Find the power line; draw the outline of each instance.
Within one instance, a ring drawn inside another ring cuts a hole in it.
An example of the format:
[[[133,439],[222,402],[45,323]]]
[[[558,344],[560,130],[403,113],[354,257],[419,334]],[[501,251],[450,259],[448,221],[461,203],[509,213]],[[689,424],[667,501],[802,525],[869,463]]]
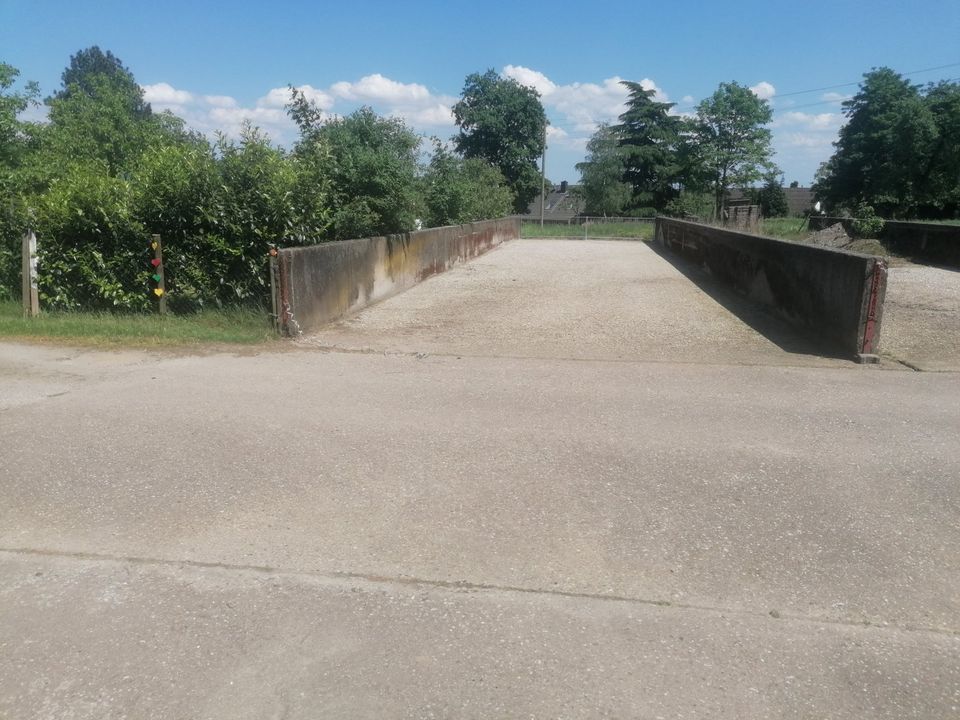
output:
[[[774,97],[787,97],[797,95],[823,91],[856,85],[860,84],[861,81],[851,82],[811,89],[807,90],[795,91],[787,93],[777,93]],[[935,67],[909,71],[900,75],[912,75],[960,66],[960,62]]]
[[[790,111],[827,104],[832,104],[841,101],[838,99],[830,99],[805,104],[774,109],[774,113]],[[949,78],[944,81],[947,82],[954,82],[960,79],[960,78]],[[784,97],[788,95],[794,95],[800,93],[791,93],[787,94],[774,96],[777,97]],[[832,86],[836,88],[841,86]]]
[[[776,93],[774,97],[776,99],[858,85],[863,81],[857,81],[786,93]],[[790,112],[811,107],[836,103],[842,101],[839,99],[830,99],[781,108],[774,108],[774,113]],[[899,75],[906,76],[956,67],[960,67],[960,62],[905,72]],[[551,122],[550,126],[563,130],[567,130],[577,133],[585,132],[567,123],[557,123]],[[675,103],[672,111],[681,112],[697,109],[695,105],[679,107]],[[945,82],[953,82],[960,81],[960,77],[946,79]]]

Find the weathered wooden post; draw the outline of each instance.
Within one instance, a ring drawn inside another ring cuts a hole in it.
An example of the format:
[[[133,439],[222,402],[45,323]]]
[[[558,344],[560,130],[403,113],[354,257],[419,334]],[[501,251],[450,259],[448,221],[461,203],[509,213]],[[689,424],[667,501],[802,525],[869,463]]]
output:
[[[37,240],[33,231],[27,231],[22,240],[22,304],[25,317],[34,317],[39,315],[39,304],[37,274]]]
[[[159,300],[158,307],[159,312],[162,316],[166,314],[166,299],[165,274],[162,256],[162,246],[161,237],[158,233],[151,236],[151,247],[154,251],[154,258],[151,262],[154,268],[154,273],[152,277],[157,284],[153,291]]]
[[[270,246],[269,253],[269,271],[272,319],[275,330],[280,333],[280,321],[278,313],[278,300],[277,296],[278,282],[277,274],[278,270],[277,259],[278,251],[275,246]]]

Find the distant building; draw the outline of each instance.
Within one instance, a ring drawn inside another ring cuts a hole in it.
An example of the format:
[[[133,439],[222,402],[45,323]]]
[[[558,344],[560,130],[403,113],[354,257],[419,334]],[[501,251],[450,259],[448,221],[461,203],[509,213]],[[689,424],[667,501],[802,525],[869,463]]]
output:
[[[814,200],[812,188],[796,187],[783,187],[785,194],[790,216],[804,216],[812,211]],[[727,196],[727,205],[741,205],[750,204],[750,200],[742,189],[731,189]]]
[[[814,195],[812,188],[796,187],[788,187],[784,188],[790,215],[793,216],[800,216],[808,214],[813,209]]]
[[[580,214],[583,206],[582,201],[575,193],[576,186],[569,185],[565,180],[559,185],[548,189],[544,211],[544,219],[552,221],[568,221]],[[527,215],[539,218],[541,204],[539,194],[531,203],[527,210]]]

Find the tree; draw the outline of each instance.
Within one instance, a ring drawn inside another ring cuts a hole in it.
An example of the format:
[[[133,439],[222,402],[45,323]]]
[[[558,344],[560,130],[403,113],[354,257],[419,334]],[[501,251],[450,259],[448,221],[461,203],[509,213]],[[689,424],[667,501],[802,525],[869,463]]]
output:
[[[924,101],[933,116],[937,131],[937,136],[930,149],[918,184],[922,194],[918,199],[919,204],[918,213],[921,217],[942,217],[947,218],[960,217],[960,85],[956,82],[943,82],[928,86]]]
[[[28,83],[19,90],[13,89],[20,72],[11,65],[0,62],[0,300],[8,295],[12,297],[20,276],[20,238],[29,223],[27,209],[15,174],[26,158],[30,148],[30,124],[19,120],[19,114],[38,101],[39,91],[36,83]]]
[[[761,212],[764,217],[783,217],[789,215],[789,208],[779,173],[771,169],[764,177],[764,184],[756,193],[757,202],[761,208]]]
[[[104,53],[97,45],[79,51],[71,57],[70,63],[61,75],[62,87],[55,95],[54,99],[63,100],[81,94],[96,96],[100,90],[98,79],[107,78],[112,86],[124,97],[127,107],[131,113],[141,118],[149,116],[152,112],[150,105],[144,101],[142,89],[136,81],[131,71],[124,66],[119,58],[113,55],[109,50]]]
[[[411,231],[419,214],[419,197],[417,192],[418,156],[421,140],[401,119],[380,117],[370,108],[364,107],[343,118],[324,120],[317,116],[303,126],[296,152],[302,158],[311,148],[328,156],[329,177],[330,233],[334,239],[356,238]]]
[[[481,158],[498,168],[506,179],[513,195],[513,210],[519,213],[526,212],[531,201],[540,193],[542,180],[536,164],[543,151],[547,120],[536,89],[521,85],[513,79],[501,77],[492,69],[483,74],[475,73],[467,76],[460,101],[453,106],[454,118],[461,131],[453,139],[456,150],[466,158]]]
[[[143,100],[143,93],[130,71],[112,54],[93,47],[76,53],[62,75],[64,86],[45,102],[49,108],[49,121],[36,132],[39,152],[32,165],[28,182],[36,189],[43,189],[56,179],[65,164],[92,163],[105,166],[107,172],[115,176],[131,171],[147,148],[157,145],[197,142],[199,136],[186,130],[184,121],[169,113],[154,114]]]
[[[815,190],[817,197],[834,207],[852,208],[861,203],[872,205],[883,217],[910,216],[915,214],[924,190],[924,168],[929,167],[937,133],[937,127],[930,106],[924,102],[920,89],[889,68],[879,68],[865,74],[857,95],[842,104],[848,121],[840,130],[833,155],[818,174]]]
[[[10,169],[19,164],[26,150],[26,124],[17,117],[29,107],[36,104],[39,93],[38,85],[34,82],[29,82],[19,91],[12,90],[19,75],[19,70],[8,64],[0,62],[0,169]]]
[[[426,226],[431,227],[458,224],[501,217],[509,213],[512,206],[513,196],[501,172],[486,161],[479,158],[462,159],[448,151],[439,141],[435,139],[433,155],[422,179],[425,212],[423,220]]]
[[[772,120],[772,112],[767,101],[759,98],[747,87],[732,82],[721,84],[712,96],[702,101],[697,107],[694,134],[698,156],[713,192],[716,216],[721,217],[725,195],[731,186],[748,186],[762,177],[763,171],[769,167],[772,154],[770,129],[763,127]]]
[[[680,149],[682,123],[679,117],[668,115],[674,104],[654,101],[655,90],[644,88],[640,83],[625,81],[621,83],[629,90],[626,111],[619,117],[620,123],[615,129],[619,136],[624,160],[624,178],[633,188],[632,207],[639,209],[662,210],[668,203],[679,195],[683,171]]]
[[[605,216],[616,216],[621,214],[630,201],[632,193],[631,185],[624,181],[625,168],[625,154],[620,144],[620,135],[615,129],[606,124],[601,124],[586,145],[586,160],[576,165],[581,174],[579,192],[585,203],[585,212],[590,215]]]

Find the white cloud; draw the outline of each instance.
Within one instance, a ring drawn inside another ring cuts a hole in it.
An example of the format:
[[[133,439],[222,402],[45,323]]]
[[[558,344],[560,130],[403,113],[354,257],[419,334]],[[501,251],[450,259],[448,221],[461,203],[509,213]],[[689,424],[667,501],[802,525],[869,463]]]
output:
[[[414,127],[426,127],[437,128],[454,126],[454,119],[451,107],[441,102],[431,106],[418,109],[393,109],[390,114],[403,119]]]
[[[690,95],[685,95],[681,100],[682,103],[686,105],[690,105],[694,103],[694,97]]]
[[[46,123],[49,119],[49,106],[42,104],[30,105],[17,115],[18,119],[25,122]]]
[[[372,102],[399,104],[415,104],[430,99],[431,95],[429,91],[425,86],[415,83],[403,83],[392,80],[376,72],[376,74],[365,76],[355,83],[345,82],[338,82],[332,85],[330,90],[333,95],[339,98]]]
[[[565,85],[559,85],[550,80],[544,73],[522,66],[506,65],[503,70],[503,75],[535,89],[541,94],[541,101],[547,110],[554,110],[562,116],[565,123],[571,126],[575,133],[593,133],[600,122],[615,122],[624,111],[629,92],[622,84],[622,78],[615,76],[606,79],[599,83],[583,83],[577,82]],[[653,99],[659,102],[669,102],[669,96],[650,78],[644,78],[638,82],[645,89],[654,91]]]
[[[786,111],[778,114],[770,126],[774,128],[785,127],[800,127],[806,130],[829,130],[833,132],[837,131],[843,122],[843,116],[838,113],[824,113],[814,114],[797,111]]]
[[[260,127],[275,138],[282,135],[291,125],[285,111],[281,109],[258,107],[253,108],[235,107],[214,107],[207,113],[213,128],[222,130],[229,135],[237,135],[244,121],[248,121]]]
[[[272,88],[268,93],[257,100],[257,106],[264,108],[275,108],[282,109],[290,102],[291,94],[289,87]],[[306,84],[296,87],[305,97],[308,101],[312,101],[322,110],[329,110],[335,104],[335,99],[328,93]]]
[[[235,98],[229,96],[213,95],[203,96],[203,101],[208,104],[215,107],[236,107],[238,103]]]
[[[798,132],[784,134],[780,138],[780,144],[785,147],[815,148],[816,149],[828,148],[832,145],[833,137],[824,135],[816,135]]]
[[[790,176],[809,182],[820,163],[828,159],[832,152],[832,143],[836,141],[839,130],[845,122],[844,116],[838,112],[810,113],[799,111],[781,111],[776,114],[770,126],[773,132],[773,145],[777,152],[775,160]]]
[[[774,86],[770,83],[765,81],[762,81],[749,88],[757,97],[763,100],[768,100],[774,97],[776,90]]]
[[[213,94],[200,94],[176,88],[165,82],[142,86],[145,98],[158,111],[169,110],[184,119],[191,128],[210,134],[218,130],[235,137],[245,121],[249,121],[267,133],[276,143],[289,144],[295,138],[295,127],[284,109],[290,99],[289,87],[272,88],[258,98],[252,106],[244,106],[235,97]],[[415,129],[441,131],[455,126],[451,107],[456,101],[455,97],[431,93],[423,84],[398,82],[379,74],[372,74],[353,82],[341,81],[323,89],[307,84],[297,86],[307,99],[315,103],[326,117],[332,117],[334,108],[343,113],[350,112],[360,104],[370,105],[381,114],[402,118]]]
[[[145,101],[152,104],[165,105],[184,105],[193,101],[193,95],[189,92],[176,89],[167,83],[162,82],[155,84],[142,86]]]
[[[558,87],[542,73],[522,66],[506,65],[502,71],[504,76],[515,80],[522,85],[535,88],[542,96],[550,95]]]
[[[852,98],[852,95],[833,92],[828,92],[823,94],[821,98],[823,101],[839,103]]]

